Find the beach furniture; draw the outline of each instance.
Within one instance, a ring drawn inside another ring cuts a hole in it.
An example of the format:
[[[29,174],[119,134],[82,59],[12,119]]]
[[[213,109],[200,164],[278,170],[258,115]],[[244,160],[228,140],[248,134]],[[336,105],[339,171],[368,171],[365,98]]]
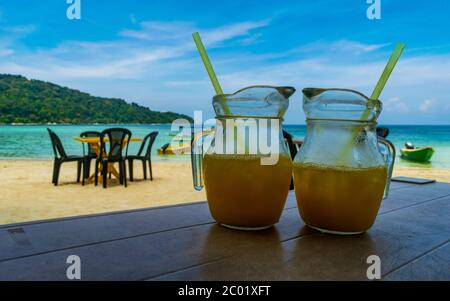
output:
[[[379,137],[386,138],[389,134],[389,128],[383,127],[377,127],[376,130],[376,132]]]
[[[293,136],[285,130],[282,131],[284,139],[287,143],[291,157],[293,160],[298,151],[298,147],[297,146],[293,141]]]
[[[287,131],[283,130],[283,132],[282,130],[283,136],[286,142],[287,143],[291,158],[293,161],[299,149],[301,145],[302,144],[299,145],[295,143],[294,144],[293,136],[289,133]],[[290,190],[292,190],[294,189],[293,178],[291,180],[290,186]]]
[[[84,172],[84,177],[87,178],[89,177],[90,171],[91,162],[92,160],[97,158],[97,152],[91,144],[89,143],[82,143],[83,149],[83,154],[85,159]],[[100,132],[96,131],[85,131],[80,134],[80,138],[92,137],[90,138],[95,137],[99,138],[100,136]]]
[[[103,187],[107,188],[107,173],[112,171],[109,166],[117,162],[119,166],[119,173],[118,177],[121,185],[127,186],[125,157],[126,158],[128,151],[128,145],[127,141],[129,141],[131,137],[131,133],[128,129],[122,128],[109,128],[100,133],[100,153],[96,160],[95,169],[95,185],[98,185],[98,179],[99,165],[101,165],[101,170],[103,183]],[[123,151],[125,148],[125,155],[123,155]]]
[[[74,140],[78,142],[85,143],[89,144],[89,145],[94,152],[96,152],[97,156],[97,158],[100,153],[100,137],[75,137]],[[119,179],[119,173],[116,169],[113,163],[112,163],[108,165],[108,173]],[[136,137],[133,137],[129,139],[125,139],[123,147],[128,143],[133,142],[140,142],[144,139]],[[89,183],[94,182],[95,177],[95,173],[93,173],[88,177],[87,182]],[[109,141],[109,137],[104,137],[105,142]],[[98,181],[102,181],[102,177],[100,177]],[[101,172],[101,168],[100,170],[97,172]]]
[[[65,162],[77,162],[77,182],[80,182],[81,172],[83,165],[84,161],[84,157],[82,156],[71,155],[67,155],[60,139],[53,131],[47,128],[51,141],[53,150],[55,155],[54,160],[53,175],[52,182],[56,187],[58,184],[58,182],[61,165]],[[84,185],[84,175],[81,183]]]
[[[158,131],[154,131],[144,137],[138,152],[136,155],[131,155],[126,158],[128,160],[129,168],[130,181],[133,181],[133,161],[138,160],[142,161],[144,179],[147,179],[147,164],[148,164],[150,175],[150,180],[153,180],[152,172],[151,157],[151,150],[155,140],[158,135]]]

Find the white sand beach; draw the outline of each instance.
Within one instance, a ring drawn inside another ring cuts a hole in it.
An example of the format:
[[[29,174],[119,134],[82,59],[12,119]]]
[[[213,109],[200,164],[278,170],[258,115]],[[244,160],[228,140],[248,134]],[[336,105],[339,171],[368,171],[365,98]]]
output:
[[[76,182],[76,163],[64,163],[61,170],[59,185],[55,187],[51,182],[53,161],[0,161],[0,224],[13,223],[27,221],[89,214],[150,207],[205,200],[204,191],[198,192],[193,189],[190,162],[163,163],[159,162],[153,164],[154,181],[143,180],[141,162],[135,162],[134,173],[135,182],[129,182],[127,189],[120,185],[116,179],[108,180],[108,189],[103,189],[101,185],[95,187],[93,183],[84,186]]]

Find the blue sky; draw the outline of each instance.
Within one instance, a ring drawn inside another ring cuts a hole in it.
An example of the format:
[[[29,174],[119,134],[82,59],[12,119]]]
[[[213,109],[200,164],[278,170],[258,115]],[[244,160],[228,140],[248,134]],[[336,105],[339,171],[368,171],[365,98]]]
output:
[[[193,31],[199,30],[225,92],[233,92],[243,87],[256,84],[289,85],[296,87],[298,91],[292,98],[286,118],[286,123],[305,123],[301,105],[301,88],[310,86],[351,88],[370,94],[396,42],[404,41],[407,47],[381,97],[385,106],[379,122],[391,124],[450,124],[450,0],[419,1],[381,0],[381,20],[369,20],[366,16],[367,0],[267,1],[263,0],[225,1],[216,4],[212,1],[133,1],[81,0],[81,20],[68,20],[66,16],[66,0],[31,1],[27,0],[0,0],[0,73],[11,73],[48,81],[85,91],[97,96],[118,97],[137,102],[156,110],[181,112],[191,115],[194,110],[203,110],[207,117],[213,117],[211,101],[214,92],[204,70],[191,37]]]

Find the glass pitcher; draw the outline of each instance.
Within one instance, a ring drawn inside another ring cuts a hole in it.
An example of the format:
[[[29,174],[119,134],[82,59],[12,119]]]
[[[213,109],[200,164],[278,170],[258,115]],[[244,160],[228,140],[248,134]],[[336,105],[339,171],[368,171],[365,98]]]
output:
[[[194,188],[200,190],[205,186],[207,199],[210,211],[214,219],[222,225],[232,228],[246,230],[254,230],[267,228],[278,222],[288,194],[292,172],[292,161],[282,134],[281,122],[289,103],[288,99],[296,90],[291,87],[254,86],[242,89],[233,94],[217,95],[213,97],[213,105],[216,115],[216,124],[214,129],[195,134],[192,145],[192,161]],[[210,145],[205,152],[205,138],[213,136]]]
[[[374,222],[384,195],[387,195],[393,163],[393,147],[384,139],[378,139],[376,132],[376,121],[381,111],[382,107],[380,100],[372,100],[357,91],[342,89],[329,89],[307,88],[303,91],[303,107],[307,120],[307,130],[304,142],[293,163],[294,186],[300,215],[307,225],[320,231],[338,234],[354,234],[363,232],[370,228]]]

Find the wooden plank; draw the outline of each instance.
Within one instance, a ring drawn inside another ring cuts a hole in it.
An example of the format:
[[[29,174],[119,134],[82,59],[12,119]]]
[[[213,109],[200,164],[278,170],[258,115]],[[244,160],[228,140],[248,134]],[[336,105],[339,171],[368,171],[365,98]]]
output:
[[[421,280],[434,281],[449,281],[450,279],[449,275],[450,267],[450,242],[448,241],[442,245],[404,265],[397,269],[387,274],[384,278],[384,280],[409,281]]]
[[[411,184],[391,191],[387,199],[383,200],[381,205],[380,212],[381,213],[402,208],[420,203],[429,201],[437,198],[446,196],[450,195],[450,184],[444,183],[431,183],[433,184],[417,185]]]
[[[93,215],[89,216],[56,221],[31,223],[22,226],[16,225],[0,229],[0,262],[9,259],[60,250],[78,246],[86,245],[165,231],[207,223],[214,223],[206,203],[197,203],[186,206],[176,206],[168,208],[156,208],[147,210],[133,211],[119,214],[101,215],[97,216]]]

